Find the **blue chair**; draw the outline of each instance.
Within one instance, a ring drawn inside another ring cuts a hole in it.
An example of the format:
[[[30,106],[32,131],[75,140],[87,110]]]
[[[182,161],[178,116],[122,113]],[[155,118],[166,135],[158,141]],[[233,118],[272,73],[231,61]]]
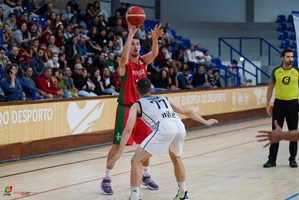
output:
[[[41,17],[39,21],[39,23],[43,28],[46,24],[46,19],[42,17]]]
[[[283,23],[279,23],[277,29],[275,30],[282,32],[288,30],[287,28],[287,24]]]
[[[278,15],[277,18],[276,23],[282,23],[286,22],[286,18],[285,15]]]
[[[293,23],[293,16],[290,14],[288,17],[287,22],[289,23]]]
[[[37,17],[33,17],[31,20],[32,22],[37,23],[39,22],[39,19]]]
[[[297,58],[298,57],[297,50],[298,49],[294,49],[294,57]]]
[[[221,65],[221,61],[220,58],[212,58],[211,62],[216,64],[216,66],[220,66]]]
[[[295,28],[293,23],[291,23],[290,25],[289,23],[288,30],[291,31],[295,31]]]
[[[297,49],[297,45],[296,40],[293,40],[291,46],[292,47],[290,48]]]
[[[290,39],[292,40],[296,40],[296,33],[294,31],[290,33]]]
[[[284,31],[282,32],[280,32],[278,39],[279,40],[286,40],[288,37],[288,32]]]
[[[290,44],[289,40],[282,40],[279,48],[283,49],[290,48]]]
[[[298,59],[294,59],[293,63],[293,67],[294,66],[298,68]]]

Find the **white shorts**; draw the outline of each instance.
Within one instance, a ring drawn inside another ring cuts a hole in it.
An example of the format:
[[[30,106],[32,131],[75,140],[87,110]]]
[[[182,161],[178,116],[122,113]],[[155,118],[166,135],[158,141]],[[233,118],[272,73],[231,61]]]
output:
[[[140,145],[141,149],[142,148],[149,153],[154,156],[160,156],[169,148],[176,156],[180,156],[182,154],[184,141],[186,134],[185,126],[184,125],[180,119],[163,119],[159,124],[157,129],[153,130],[153,131],[150,135],[146,137],[142,143]]]

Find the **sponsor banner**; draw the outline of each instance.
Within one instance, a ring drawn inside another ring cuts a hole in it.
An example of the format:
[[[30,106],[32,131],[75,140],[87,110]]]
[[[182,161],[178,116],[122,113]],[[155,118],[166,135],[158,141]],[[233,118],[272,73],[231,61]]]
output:
[[[196,112],[201,115],[210,115],[240,111],[255,109],[265,107],[266,105],[266,100],[267,86],[263,87],[259,87],[245,88],[225,90],[209,90],[198,92],[177,93],[173,93],[167,94],[167,97],[172,100],[176,101],[182,105]],[[185,116],[181,116],[182,118],[186,118]]]
[[[27,104],[7,106],[0,106],[0,145],[5,144],[28,141],[78,134],[95,132],[99,131],[110,130],[114,128],[113,122],[115,118],[116,104],[117,106],[116,98],[110,99],[87,100],[68,102],[46,102],[42,104]]]
[[[0,106],[0,145],[13,143],[30,141],[72,135],[112,130],[114,127],[115,116],[117,104],[117,97],[113,98],[103,98],[88,100],[81,100],[54,102],[46,101],[42,104],[33,102],[28,104],[5,106]],[[266,103],[266,96],[267,86],[262,87],[258,87],[234,89],[214,90],[197,91],[189,92],[167,93],[166,96],[170,99],[178,102],[187,108],[191,109],[201,115],[211,115],[225,113],[248,110],[265,107]],[[180,117],[185,118],[185,116]]]

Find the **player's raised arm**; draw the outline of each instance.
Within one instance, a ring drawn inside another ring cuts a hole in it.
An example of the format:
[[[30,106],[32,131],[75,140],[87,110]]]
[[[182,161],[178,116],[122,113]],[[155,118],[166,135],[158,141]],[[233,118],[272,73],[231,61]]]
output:
[[[152,40],[152,44],[151,51],[142,57],[146,64],[152,63],[157,56],[159,52],[158,39],[161,35],[162,37],[163,30],[161,29],[161,25],[156,25],[154,29],[155,30],[151,30]]]
[[[126,66],[128,63],[129,56],[130,52],[131,46],[132,41],[135,34],[139,28],[140,27],[133,26],[130,24],[128,24],[129,33],[127,39],[123,48],[123,53],[122,51],[121,57],[119,63],[120,68],[119,71],[120,76],[124,76],[126,71]]]
[[[206,120],[202,117],[193,111],[189,109],[187,109],[179,104],[173,101],[169,101],[174,111],[180,114],[182,114],[188,117],[205,125],[211,125],[217,123],[219,122],[215,119],[210,119]]]

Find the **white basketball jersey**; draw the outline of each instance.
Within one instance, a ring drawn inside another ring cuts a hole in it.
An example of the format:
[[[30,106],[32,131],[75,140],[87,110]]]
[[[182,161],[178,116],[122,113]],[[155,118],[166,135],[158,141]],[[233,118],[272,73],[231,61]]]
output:
[[[142,119],[152,130],[156,128],[160,121],[166,119],[180,119],[174,111],[166,97],[156,96],[147,96],[140,98],[137,102],[139,103],[141,110],[141,117]]]

